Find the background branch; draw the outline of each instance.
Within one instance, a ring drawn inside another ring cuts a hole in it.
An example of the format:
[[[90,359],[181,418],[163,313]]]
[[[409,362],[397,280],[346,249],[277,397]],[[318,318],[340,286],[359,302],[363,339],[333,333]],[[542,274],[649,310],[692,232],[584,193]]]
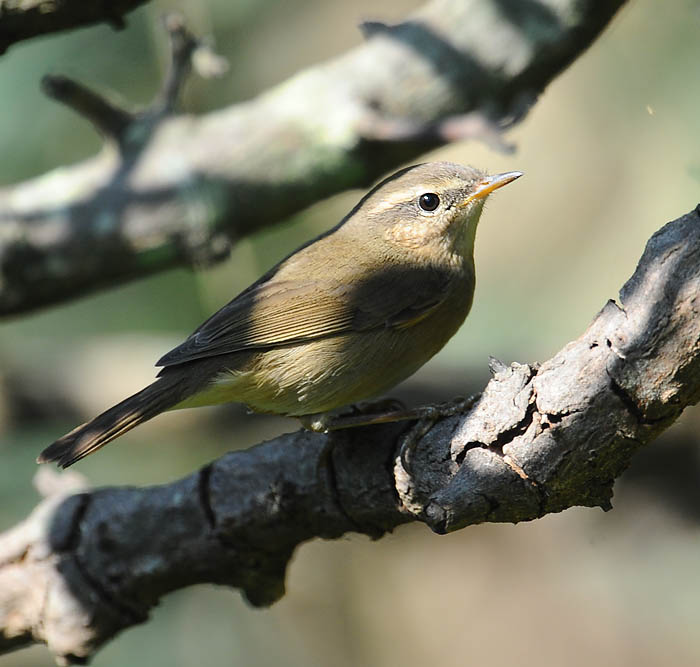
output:
[[[498,0],[435,0],[403,22],[392,26],[376,23],[363,26],[368,42],[331,62],[307,70],[252,101],[198,117],[171,114],[154,121],[153,114],[133,114],[124,131],[130,142],[118,152],[109,145],[94,158],[0,190],[0,315],[20,313],[175,266],[210,263],[227,257],[232,240],[286,217],[335,192],[367,185],[390,168],[448,140],[480,136],[491,145],[507,146],[494,131],[521,120],[546,85],[597,37],[624,1],[601,3],[591,0],[552,0],[518,5],[518,12],[504,13]],[[168,91],[180,88],[169,79]]]
[[[438,422],[422,440],[412,461],[413,477],[406,474],[396,456],[403,425],[355,429],[324,436],[301,431],[285,435],[251,449],[228,454],[194,474],[172,484],[147,488],[107,488],[70,495],[64,487],[42,502],[25,521],[0,537],[0,650],[8,651],[31,642],[44,642],[63,663],[82,662],[119,631],[147,619],[149,611],[166,592],[202,581],[239,587],[253,605],[269,605],[283,595],[285,570],[296,545],[313,537],[336,538],[351,530],[377,538],[401,524],[418,518],[439,534],[484,521],[515,522],[537,518],[576,505],[610,507],[613,481],[626,468],[632,453],[668,427],[686,407],[700,400],[700,325],[697,296],[700,292],[700,207],[666,226],[651,238],[632,278],[621,288],[619,304],[610,300],[583,335],[540,366],[493,364],[495,375],[470,413]]]
[[[106,22],[118,29],[124,27],[125,15],[147,0],[119,0],[107,1],[103,0],[88,2],[81,0],[57,0],[50,2],[43,0],[0,0],[0,54],[5,52],[12,44],[38,36],[98,23]]]

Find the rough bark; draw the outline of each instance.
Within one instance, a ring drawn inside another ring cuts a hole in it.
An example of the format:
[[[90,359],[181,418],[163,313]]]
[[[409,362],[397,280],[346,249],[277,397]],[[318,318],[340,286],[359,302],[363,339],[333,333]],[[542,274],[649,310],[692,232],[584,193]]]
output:
[[[625,0],[543,0],[536,2],[496,0],[434,0],[399,25],[364,24],[367,43],[330,62],[309,69],[251,101],[201,116],[178,115],[160,99],[153,107],[135,115],[115,108],[96,94],[64,78],[47,79],[47,92],[89,118],[106,137],[105,148],[94,158],[0,190],[0,315],[21,313],[173,266],[209,263],[226,257],[235,238],[285,218],[322,198],[348,188],[366,186],[385,171],[433,147],[451,140],[476,137],[506,147],[499,132],[522,119],[546,85],[586,48],[604,28]]]
[[[253,605],[269,605],[283,595],[286,566],[297,544],[314,537],[333,539],[353,530],[377,538],[406,521],[421,520],[439,534],[484,521],[513,522],[529,520],[576,505],[611,508],[613,480],[624,471],[633,452],[653,439],[700,397],[700,207],[665,226],[651,238],[633,276],[621,289],[619,302],[608,301],[583,335],[540,366],[492,362],[493,378],[470,413],[438,421],[417,444],[408,475],[397,455],[407,424],[368,427],[322,435],[299,431],[246,450],[230,453],[176,483],[148,488],[105,488],[71,495],[65,488],[45,499],[25,521],[0,537],[0,652],[35,642],[45,642],[60,662],[82,662],[119,631],[146,620],[150,610],[166,592],[203,581],[239,587]]]
[[[89,1],[81,0],[0,0],[0,54],[4,53],[12,44],[38,36],[104,22],[108,23],[118,29],[123,28],[126,14],[147,1],[145,0],[93,0]]]

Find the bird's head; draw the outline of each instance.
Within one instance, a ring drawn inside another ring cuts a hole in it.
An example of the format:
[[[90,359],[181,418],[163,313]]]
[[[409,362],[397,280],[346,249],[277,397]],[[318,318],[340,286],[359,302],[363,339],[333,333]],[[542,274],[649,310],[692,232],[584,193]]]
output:
[[[346,221],[349,226],[361,225],[372,228],[374,238],[388,241],[390,246],[407,249],[418,256],[441,261],[449,256],[454,260],[472,258],[475,233],[485,199],[494,191],[520,177],[522,173],[516,171],[489,175],[472,167],[446,162],[418,164],[398,172],[375,187],[360,203]]]

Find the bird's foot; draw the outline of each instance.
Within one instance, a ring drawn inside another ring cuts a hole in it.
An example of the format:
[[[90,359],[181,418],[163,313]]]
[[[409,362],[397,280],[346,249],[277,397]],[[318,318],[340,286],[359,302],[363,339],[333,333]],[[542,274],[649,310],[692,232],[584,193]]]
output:
[[[477,394],[468,398],[458,397],[446,403],[422,406],[408,409],[401,402],[394,399],[387,399],[350,406],[337,411],[307,415],[299,418],[303,426],[312,431],[325,433],[336,430],[355,427],[402,421],[418,421],[403,438],[399,452],[401,463],[405,470],[410,473],[410,459],[419,441],[438,420],[468,411],[476,402],[481,394]]]
[[[469,411],[479,399],[482,394],[476,394],[466,398],[458,397],[445,403],[422,406],[406,412],[411,414],[404,418],[418,420],[416,424],[403,436],[399,450],[398,457],[404,470],[411,475],[411,459],[419,442],[434,425],[439,420]]]
[[[299,419],[303,427],[312,431],[324,433],[342,429],[410,419],[415,418],[410,416],[405,417],[397,416],[407,413],[405,405],[396,399],[387,398],[375,401],[362,403],[348,406],[333,411],[302,416]]]

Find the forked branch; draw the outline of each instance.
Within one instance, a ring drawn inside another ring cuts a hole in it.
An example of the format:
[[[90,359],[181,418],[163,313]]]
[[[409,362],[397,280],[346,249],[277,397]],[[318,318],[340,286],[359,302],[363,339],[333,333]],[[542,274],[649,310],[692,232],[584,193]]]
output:
[[[153,108],[136,114],[122,110],[76,83],[56,76],[47,80],[48,91],[86,116],[119,150],[104,150],[93,159],[0,190],[0,316],[21,313],[178,265],[202,265],[226,258],[234,239],[288,217],[324,197],[352,187],[364,187],[389,170],[434,147],[454,140],[480,139],[501,150],[513,149],[501,133],[523,117],[545,87],[601,33],[624,0],[551,0],[523,3],[512,16],[504,16],[500,0],[434,0],[396,25],[365,24],[366,43],[332,61],[303,72],[253,100],[198,117],[173,113],[174,103],[191,60],[209,72],[222,70],[220,60],[205,58],[202,45],[195,46],[182,27],[170,29],[174,45],[171,71]]]

